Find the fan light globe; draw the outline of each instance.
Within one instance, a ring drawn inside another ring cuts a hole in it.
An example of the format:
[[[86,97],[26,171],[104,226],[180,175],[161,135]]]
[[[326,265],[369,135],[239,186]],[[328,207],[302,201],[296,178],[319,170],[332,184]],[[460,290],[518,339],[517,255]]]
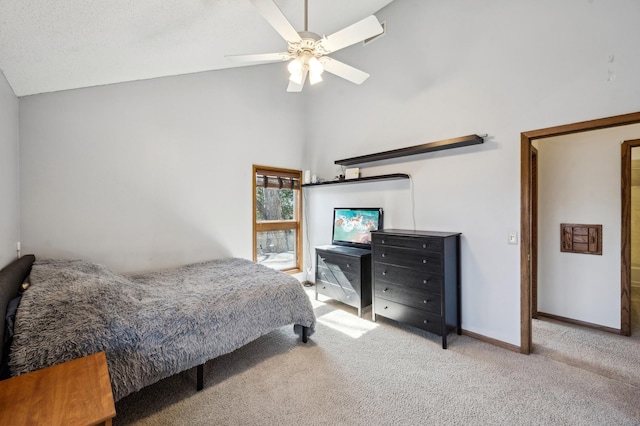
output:
[[[315,57],[311,57],[308,61],[308,64],[309,70],[312,75],[314,74],[318,76],[318,77],[322,74],[324,70],[323,66],[319,60]]]
[[[315,73],[310,71],[309,76],[309,81],[311,85],[313,85],[322,81],[322,78],[320,74],[319,73]]]
[[[301,73],[303,66],[301,62],[298,58],[294,58],[288,65],[288,70],[292,75],[295,74]]]
[[[301,85],[303,81],[303,73],[301,68],[300,71],[296,72],[291,74],[289,80],[297,84]]]

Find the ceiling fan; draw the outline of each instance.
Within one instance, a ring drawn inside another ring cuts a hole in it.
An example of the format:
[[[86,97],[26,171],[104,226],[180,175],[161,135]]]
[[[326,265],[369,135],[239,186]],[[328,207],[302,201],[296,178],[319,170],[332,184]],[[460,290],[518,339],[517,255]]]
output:
[[[326,37],[308,31],[308,0],[305,0],[304,15],[304,31],[298,32],[287,19],[273,0],[250,0],[274,29],[284,38],[288,45],[287,52],[243,55],[231,55],[225,56],[230,60],[248,65],[254,65],[272,62],[290,61],[288,67],[290,75],[287,92],[301,92],[308,74],[310,84],[315,84],[322,81],[321,74],[326,71],[343,78],[356,84],[361,84],[369,77],[367,73],[327,56],[329,54],[382,33],[383,28],[375,16],[370,16]]]

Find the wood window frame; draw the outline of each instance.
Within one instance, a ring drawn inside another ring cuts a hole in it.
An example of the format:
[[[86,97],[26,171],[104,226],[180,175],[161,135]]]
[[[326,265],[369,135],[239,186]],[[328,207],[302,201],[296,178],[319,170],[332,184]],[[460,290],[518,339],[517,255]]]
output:
[[[300,170],[281,168],[269,166],[253,165],[252,182],[252,196],[253,238],[253,261],[257,262],[257,232],[285,230],[293,229],[296,230],[296,267],[281,271],[290,274],[298,273],[303,271],[302,228],[302,171]],[[270,221],[258,222],[256,213],[257,209],[256,196],[257,182],[256,175],[264,173],[273,173],[273,175],[297,179],[298,183],[298,187],[294,188],[294,220]]]

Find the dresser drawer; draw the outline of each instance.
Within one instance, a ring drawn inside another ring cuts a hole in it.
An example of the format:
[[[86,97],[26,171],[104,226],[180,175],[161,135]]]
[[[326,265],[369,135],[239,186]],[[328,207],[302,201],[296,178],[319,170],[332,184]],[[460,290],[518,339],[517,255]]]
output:
[[[373,234],[372,237],[373,241],[381,246],[393,246],[407,248],[422,251],[431,251],[440,252],[442,249],[442,239],[425,237],[420,238],[391,235],[379,235]]]
[[[420,270],[440,273],[442,270],[442,254],[437,252],[421,252],[414,250],[395,247],[374,246],[373,253],[373,262],[377,262],[403,266]]]
[[[375,289],[375,297],[383,298],[387,300],[396,302],[419,309],[427,311],[434,314],[441,315],[441,300],[440,295],[421,290],[400,285],[396,285],[388,283],[376,282]]]
[[[358,274],[354,271],[353,273],[349,271],[344,272],[331,268],[320,266],[318,266],[316,272],[316,279],[318,279],[338,285],[348,287],[358,291],[360,288],[360,279]]]
[[[360,302],[360,298],[358,294],[354,289],[321,280],[316,280],[316,289],[317,293],[347,304],[353,306],[357,306]]]
[[[353,257],[335,254],[322,251],[318,251],[318,266],[325,266],[333,270],[337,271],[357,273],[360,267],[360,259],[357,257]]]
[[[374,302],[376,314],[426,330],[442,336],[442,317],[428,312],[391,301],[382,298],[376,297]]]
[[[360,259],[318,251],[317,256],[317,260],[316,279],[339,285],[353,290],[357,293],[360,293],[361,284],[360,281]]]
[[[387,282],[424,290],[434,293],[440,294],[443,281],[442,275],[419,269],[414,269],[378,262],[374,262],[374,278],[376,282]]]

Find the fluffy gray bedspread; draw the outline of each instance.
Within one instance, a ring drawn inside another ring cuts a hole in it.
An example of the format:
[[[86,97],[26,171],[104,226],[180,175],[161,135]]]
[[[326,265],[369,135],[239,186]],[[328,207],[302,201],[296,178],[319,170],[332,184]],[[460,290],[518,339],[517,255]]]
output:
[[[291,324],[310,327],[309,334],[314,330],[315,318],[311,304],[303,288],[295,278],[243,259],[231,258],[200,263],[163,271],[125,275],[114,273],[104,266],[86,261],[46,260],[35,262],[31,274],[31,286],[24,294],[16,316],[15,334],[10,353],[11,375],[21,374],[105,350],[115,401],[150,384],[234,350],[257,338],[278,328]]]

